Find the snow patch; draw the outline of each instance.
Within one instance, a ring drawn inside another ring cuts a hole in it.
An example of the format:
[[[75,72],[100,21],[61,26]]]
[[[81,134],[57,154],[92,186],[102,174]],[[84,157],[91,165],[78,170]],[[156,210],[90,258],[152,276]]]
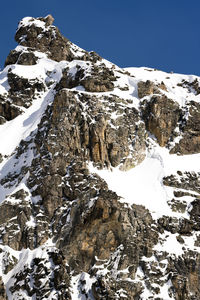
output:
[[[129,205],[136,204],[145,206],[151,212],[153,217],[156,219],[165,215],[176,217],[180,217],[180,216],[188,218],[187,213],[183,214],[173,212],[167,203],[170,200],[174,197],[173,192],[173,188],[164,186],[162,182],[163,177],[173,174],[176,174],[177,170],[184,172],[185,171],[199,171],[200,158],[200,154],[180,156],[173,154],[172,156],[166,148],[162,148],[152,141],[152,148],[147,152],[145,160],[134,168],[128,171],[122,171],[117,168],[99,170],[99,169],[93,167],[92,163],[89,163],[89,169],[91,173],[96,173],[107,182],[109,188],[117,193],[121,197],[121,201],[128,203]]]

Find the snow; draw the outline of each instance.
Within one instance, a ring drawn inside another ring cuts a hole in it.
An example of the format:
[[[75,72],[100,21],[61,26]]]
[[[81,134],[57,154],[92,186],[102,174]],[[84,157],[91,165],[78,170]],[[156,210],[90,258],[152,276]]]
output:
[[[174,188],[165,186],[162,184],[163,177],[173,174],[177,174],[178,170],[182,172],[188,171],[199,172],[200,154],[180,156],[169,154],[169,150],[158,145],[153,137],[149,137],[149,145],[144,161],[129,171],[121,171],[119,167],[115,168],[99,170],[90,163],[88,165],[91,173],[96,173],[107,182],[109,188],[114,191],[121,197],[120,201],[129,205],[137,204],[145,206],[151,213],[155,220],[165,215],[175,217],[189,218],[187,213],[173,212],[168,203],[174,196]],[[1,139],[0,152],[5,158],[0,165],[0,180],[11,171],[19,174],[24,164],[30,166],[34,155],[33,151],[34,145],[30,143],[27,153],[28,157],[21,155],[21,161],[17,160],[14,153],[21,140],[29,140],[36,131],[41,118],[49,104],[53,101],[55,93],[54,88],[61,78],[63,69],[67,68],[70,75],[74,77],[78,69],[77,66],[85,70],[85,76],[91,73],[92,62],[76,60],[69,62],[56,62],[47,58],[46,54],[36,51],[35,54],[38,58],[37,64],[32,66],[24,65],[8,65],[0,74],[0,95],[7,95],[9,90],[7,75],[9,69],[18,76],[31,80],[38,79],[45,84],[52,83],[50,87],[46,87],[46,91],[40,93],[28,109],[22,107],[23,113],[14,119],[0,126],[0,135]],[[108,68],[112,68],[117,79],[114,83],[115,87],[113,92],[91,93],[97,97],[116,95],[131,102],[121,106],[139,109],[141,100],[138,99],[137,85],[139,81],[151,80],[157,84],[164,82],[168,90],[162,92],[175,101],[185,110],[185,118],[189,118],[186,106],[191,100],[200,102],[200,95],[196,95],[186,87],[178,86],[184,79],[190,83],[199,78],[192,75],[171,74],[147,68],[127,68],[123,70],[103,59],[99,64],[105,64]],[[34,299],[35,296],[31,297],[22,292],[11,295],[9,288],[13,283],[13,276],[22,270],[25,265],[29,266],[35,257],[49,259],[46,249],[56,248],[53,242],[50,238],[44,245],[33,250],[27,249],[16,251],[7,246],[0,245],[3,251],[0,255],[0,273],[6,286],[9,299],[17,299],[21,297],[25,299]],[[72,300],[86,300],[86,296],[80,292],[83,288],[87,294],[93,300],[91,288],[96,279],[90,277],[88,273],[84,272],[76,276],[72,276]],[[171,255],[180,256],[184,254],[184,248],[177,239],[177,235],[165,231],[159,238],[158,244],[154,246],[154,250],[159,252],[166,251]],[[12,187],[0,186],[0,202],[6,198],[13,205],[18,205],[19,200],[12,198],[12,194],[23,188],[28,194],[26,200],[35,203],[41,200],[40,196],[31,197],[31,191],[27,188],[26,183],[28,172],[20,182],[14,183]],[[128,276],[128,268],[118,271],[118,266],[120,259],[120,247],[108,260],[94,266],[97,270],[97,276],[105,276],[108,272],[115,279],[122,273]],[[14,268],[5,275],[3,271],[3,255],[5,251],[16,258],[18,262]],[[18,28],[34,25],[46,31],[45,22],[28,17],[21,21]],[[196,234],[192,236],[184,236],[184,247],[200,253],[200,247],[195,246]],[[161,292],[158,296],[166,300],[170,299],[168,293],[171,282],[166,279],[166,283],[160,287]],[[72,52],[77,56],[83,56],[85,51],[72,44]],[[140,282],[144,280],[144,274],[141,268],[137,268],[136,279]],[[144,284],[143,299],[154,296]],[[34,228],[36,224],[32,215],[25,225]],[[71,91],[78,91],[90,95],[82,86],[77,86]],[[189,206],[193,198],[189,196],[181,197]],[[26,47],[17,46],[16,51],[28,51]],[[96,199],[89,199],[88,208],[92,206]],[[118,116],[114,111],[111,115],[111,119],[115,120]],[[125,291],[122,289],[118,291],[121,296],[126,297]],[[83,105],[83,114],[87,115],[87,106]],[[54,299],[55,291],[52,292],[48,299]],[[174,143],[179,142],[181,138],[179,134]],[[67,222],[70,222],[70,216],[68,212]],[[112,271],[107,267],[112,263]],[[125,71],[130,72],[128,76]],[[85,285],[80,283],[86,281]],[[149,262],[151,258],[146,258]],[[147,101],[151,98],[146,97]]]
[[[186,80],[187,82],[191,83],[195,80],[199,81],[199,77],[193,75],[173,74],[148,68],[142,67],[140,68],[125,68],[124,70],[129,72],[133,77],[135,78],[131,77],[131,81],[137,83],[140,81],[145,81],[149,80],[155,82],[153,83],[159,84],[162,82],[166,85],[167,89],[167,91],[162,90],[162,93],[166,94],[169,98],[175,101],[182,107],[184,107],[188,102],[192,100],[195,101],[200,102],[200,95],[196,95],[192,92],[188,90],[189,89],[176,85],[182,83],[182,80]]]
[[[85,54],[85,50],[84,50],[76,45],[75,44],[71,44],[71,48],[70,49],[73,55],[80,58]]]
[[[12,120],[0,126],[0,135],[1,139],[0,150],[0,154],[4,156],[4,160],[0,164],[0,180],[6,176],[9,172],[19,174],[23,165],[30,166],[34,155],[33,152],[34,145],[30,143],[29,148],[26,154],[21,155],[21,159],[18,161],[13,154],[15,150],[19,145],[21,140],[29,141],[31,133],[37,130],[38,125],[44,112],[49,104],[53,101],[55,93],[54,88],[56,84],[60,81],[62,75],[62,71],[68,63],[64,61],[60,62],[56,62],[41,56],[41,57],[36,65],[29,66],[23,65],[11,65],[6,67],[0,74],[0,93],[4,88],[3,93],[10,89],[7,82],[7,73],[9,68],[11,68],[13,73],[28,80],[33,79],[39,79],[44,83],[49,80],[53,80],[53,84],[44,92],[40,92],[37,98],[35,99],[30,107],[26,109],[22,108],[24,112]],[[13,181],[13,187],[7,187],[0,184],[0,203],[4,200],[7,195],[14,193],[21,188],[27,191],[26,182],[28,174],[23,179],[20,184],[15,185]],[[39,201],[41,197],[36,197],[32,198],[34,204]],[[16,204],[16,200],[9,198],[9,200]]]
[[[160,293],[156,295],[158,296],[156,297],[159,297],[164,300],[175,300],[174,297],[170,297],[168,291],[169,289],[172,285],[171,280],[168,280],[163,286],[159,286],[160,289]]]
[[[9,172],[18,174],[24,165],[29,166],[33,158],[33,152],[34,144],[30,143],[27,151],[21,155],[20,160],[16,159],[14,151],[18,147],[21,140],[30,140],[30,135],[35,132],[43,114],[47,107],[54,99],[54,87],[59,82],[62,75],[62,71],[66,66],[68,62],[57,62],[47,59],[46,55],[38,53],[37,51],[38,61],[37,65],[8,65],[0,74],[0,95],[7,95],[10,87],[9,86],[7,78],[7,73],[9,69],[18,76],[31,80],[38,79],[44,83],[49,80],[53,80],[53,84],[43,92],[40,92],[37,98],[33,100],[32,105],[27,109],[23,108],[23,113],[14,119],[0,126],[0,134],[1,140],[0,149],[0,153],[5,156],[3,161],[0,165],[0,179],[4,178]],[[34,299],[36,296],[28,297],[27,293],[22,291],[11,294],[9,288],[15,281],[14,276],[22,270],[26,266],[30,266],[32,260],[36,257],[43,258],[49,260],[46,250],[47,249],[55,248],[55,244],[49,239],[44,245],[34,250],[27,249],[23,249],[20,251],[14,251],[11,247],[0,245],[0,248],[4,251],[0,255],[0,275],[7,289],[7,295],[10,300],[19,299]],[[0,202],[5,199],[5,198],[13,205],[17,205],[20,200],[16,200],[12,195],[21,189],[25,190],[28,194],[27,198],[24,200],[36,202],[41,199],[38,197],[33,197],[31,200],[31,194],[25,183],[29,175],[28,173],[22,178],[21,182],[13,182],[13,186],[0,185]],[[4,267],[2,257],[3,253],[8,253],[12,258],[12,256],[16,258],[18,262],[12,270],[6,274],[2,273]],[[26,226],[31,227],[35,227],[35,222],[33,216],[26,222]],[[15,49],[18,51],[26,51],[25,47],[19,46]],[[25,18],[24,23],[31,21]],[[55,299],[52,292],[51,298]],[[37,26],[42,25],[38,21]]]
[[[30,134],[30,133],[36,129],[40,121],[41,117],[45,110],[48,104],[52,102],[54,97],[54,93],[53,88],[55,87],[55,83],[50,90],[48,90],[42,94],[40,93],[37,99],[33,101],[32,106],[25,110],[25,112],[14,119],[0,126],[0,132],[1,140],[5,142],[0,144],[0,153],[3,155],[10,155],[15,149],[19,144],[22,139],[26,139]],[[19,76],[24,78],[31,79],[39,78],[44,81],[48,78],[47,71],[52,73],[51,78],[57,83],[60,79],[62,75],[62,70],[65,66],[66,62],[57,63],[51,60],[42,57],[37,65],[30,66],[18,65],[13,65],[6,67],[2,73],[0,73],[0,79],[5,80],[7,73],[8,68],[11,68],[15,74]]]
[[[45,26],[45,22],[40,20],[35,19],[31,17],[26,17],[24,18],[20,21],[18,26],[18,30],[22,27],[27,27],[33,25],[37,27],[41,27],[44,30],[46,30]]]
[[[84,70],[85,74],[90,74],[91,70],[91,64],[92,63],[83,61],[77,60],[73,60],[71,63],[70,61],[67,67],[69,68],[68,72],[71,77],[74,78],[74,77],[78,70],[78,68],[82,68],[80,69]]]
[[[183,255],[185,251],[185,249],[189,249],[193,251],[200,252],[200,247],[195,246],[195,241],[197,237],[197,235],[195,232],[193,235],[189,236],[182,236],[183,240],[184,240],[184,244],[180,244],[177,239],[178,235],[179,234],[173,234],[169,232],[165,232],[162,234],[160,234],[159,239],[160,239],[157,245],[154,246],[154,250],[158,251],[165,251],[169,253],[169,254],[173,254],[177,256],[176,257]]]
[[[32,228],[36,227],[36,223],[33,217],[31,216],[30,220],[26,222],[26,226],[30,227],[34,227]]]
[[[7,95],[8,91],[10,88],[10,87],[8,83],[7,74],[8,68],[6,68],[1,72],[0,73],[0,95]]]
[[[87,300],[89,296],[89,298],[91,300],[95,300],[95,298],[93,297],[91,289],[92,285],[96,280],[95,278],[91,278],[89,274],[85,272],[82,273],[76,276],[72,276],[71,284],[72,288],[71,299],[74,300],[79,300],[77,299],[83,300]],[[88,296],[85,296],[83,293],[80,292],[84,289],[84,293],[86,293]],[[84,282],[85,280],[85,284],[81,284],[81,282]]]
[[[113,168],[110,170],[106,169],[100,170],[93,167],[92,163],[89,163],[90,172],[96,173],[107,182],[109,188],[117,193],[121,197],[121,201],[127,203],[131,206],[133,204],[142,205],[149,209],[155,219],[167,215],[176,217],[180,217],[180,213],[173,212],[167,203],[167,201],[172,200],[173,196],[173,188],[164,186],[162,182],[163,177],[174,174],[179,170],[183,172],[186,171],[199,171],[200,158],[200,154],[189,155],[181,156],[168,154],[170,153],[166,148],[162,148],[155,142],[151,139],[152,147],[146,154],[146,157],[143,162],[132,169],[128,171],[122,171],[118,168]],[[188,218],[187,213],[181,215]]]
[[[49,102],[52,100],[52,92],[48,92],[44,94],[45,101],[42,102],[40,98],[34,101],[33,105],[29,108],[27,109],[26,113],[20,115],[14,119],[0,126],[0,135],[2,139],[5,142],[0,144],[0,153],[3,155],[8,155],[12,154],[12,153],[19,144],[22,139],[26,139],[30,134],[30,133],[36,129],[42,115]]]
[[[6,252],[7,252],[12,256],[16,258],[18,262],[17,263],[11,271],[10,271],[6,274],[2,273],[1,271],[3,267],[1,253],[0,256],[0,276],[2,276],[3,281],[6,287],[8,298],[10,300],[14,300],[18,299],[17,296],[22,295],[23,291],[20,290],[20,294],[11,294],[9,287],[12,286],[15,280],[15,274],[20,273],[25,267],[29,267],[30,268],[32,261],[37,257],[41,259],[44,259],[45,265],[50,268],[52,267],[53,268],[52,262],[49,261],[48,250],[49,252],[57,250],[54,243],[53,243],[51,239],[49,239],[45,244],[33,250],[27,249],[23,249],[20,251],[16,251],[9,247],[0,245],[0,248]],[[26,295],[24,299],[29,299],[27,295],[28,294],[23,294]],[[30,297],[30,299],[35,299],[31,297]]]
[[[161,272],[163,276],[159,279],[163,282],[159,284],[157,283],[151,283],[151,286],[155,288],[159,288],[161,293],[157,294],[153,293],[147,286],[145,282],[145,281],[149,279],[147,277],[140,266],[137,269],[134,282],[139,282],[143,284],[144,289],[141,295],[142,299],[153,299],[158,297],[159,298],[165,300],[175,300],[174,297],[170,297],[168,291],[169,289],[172,285],[171,280],[168,280],[168,273],[167,271],[168,261],[167,259],[163,260],[158,263],[158,262],[155,256],[153,256],[149,258],[145,257],[142,257],[142,261],[143,261],[147,262],[149,270],[150,268],[151,270],[151,264],[152,262],[154,266],[156,266],[154,274],[156,278],[156,270],[158,270],[158,272]],[[162,268],[160,265],[162,262]],[[150,273],[153,274],[153,272]]]
[[[165,251],[171,254],[175,254],[177,256],[181,255],[184,253],[183,246],[176,240],[177,234],[172,234],[168,232],[167,232],[161,235],[160,236],[163,241],[159,242],[154,248],[154,250],[161,251]]]

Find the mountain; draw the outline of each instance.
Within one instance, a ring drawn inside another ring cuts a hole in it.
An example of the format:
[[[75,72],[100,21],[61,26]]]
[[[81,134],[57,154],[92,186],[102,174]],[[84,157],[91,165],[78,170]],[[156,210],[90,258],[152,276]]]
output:
[[[54,19],[50,15],[44,18],[26,17],[20,21],[15,36],[18,46],[10,52],[5,62],[5,67],[0,74],[0,232],[0,299],[18,300],[25,299],[115,300],[119,299],[148,300],[200,300],[200,91],[200,77],[168,73],[148,68],[129,68],[123,69],[104,59],[94,52],[87,52],[67,40],[53,24]]]

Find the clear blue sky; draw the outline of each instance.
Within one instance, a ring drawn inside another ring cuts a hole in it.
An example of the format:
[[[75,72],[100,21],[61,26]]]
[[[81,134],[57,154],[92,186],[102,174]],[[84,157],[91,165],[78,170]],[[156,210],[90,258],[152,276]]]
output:
[[[2,1],[1,6],[0,31],[1,36],[0,57],[0,66],[2,67],[6,57],[11,49],[15,48],[14,36],[17,26],[18,21],[25,16],[45,16],[50,13],[55,17],[55,24],[67,38],[81,47],[87,50],[94,50],[102,56],[122,67],[135,66],[142,66],[151,67],[169,72],[172,71],[180,73],[200,75],[200,0],[128,0],[59,0],[12,0],[8,1]]]

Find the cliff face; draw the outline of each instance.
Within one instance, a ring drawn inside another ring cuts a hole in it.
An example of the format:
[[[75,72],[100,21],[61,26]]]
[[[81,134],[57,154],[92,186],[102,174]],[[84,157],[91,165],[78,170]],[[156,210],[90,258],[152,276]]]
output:
[[[0,74],[0,134],[1,138],[0,153],[0,266],[0,299],[114,299],[156,299],[195,300],[200,299],[200,199],[200,182],[199,178],[200,148],[200,77],[170,74],[151,69],[139,68],[122,69],[102,58],[94,52],[86,52],[66,39],[53,24],[53,16],[45,18],[24,18],[19,24],[15,38],[19,45],[7,57],[4,70]]]

